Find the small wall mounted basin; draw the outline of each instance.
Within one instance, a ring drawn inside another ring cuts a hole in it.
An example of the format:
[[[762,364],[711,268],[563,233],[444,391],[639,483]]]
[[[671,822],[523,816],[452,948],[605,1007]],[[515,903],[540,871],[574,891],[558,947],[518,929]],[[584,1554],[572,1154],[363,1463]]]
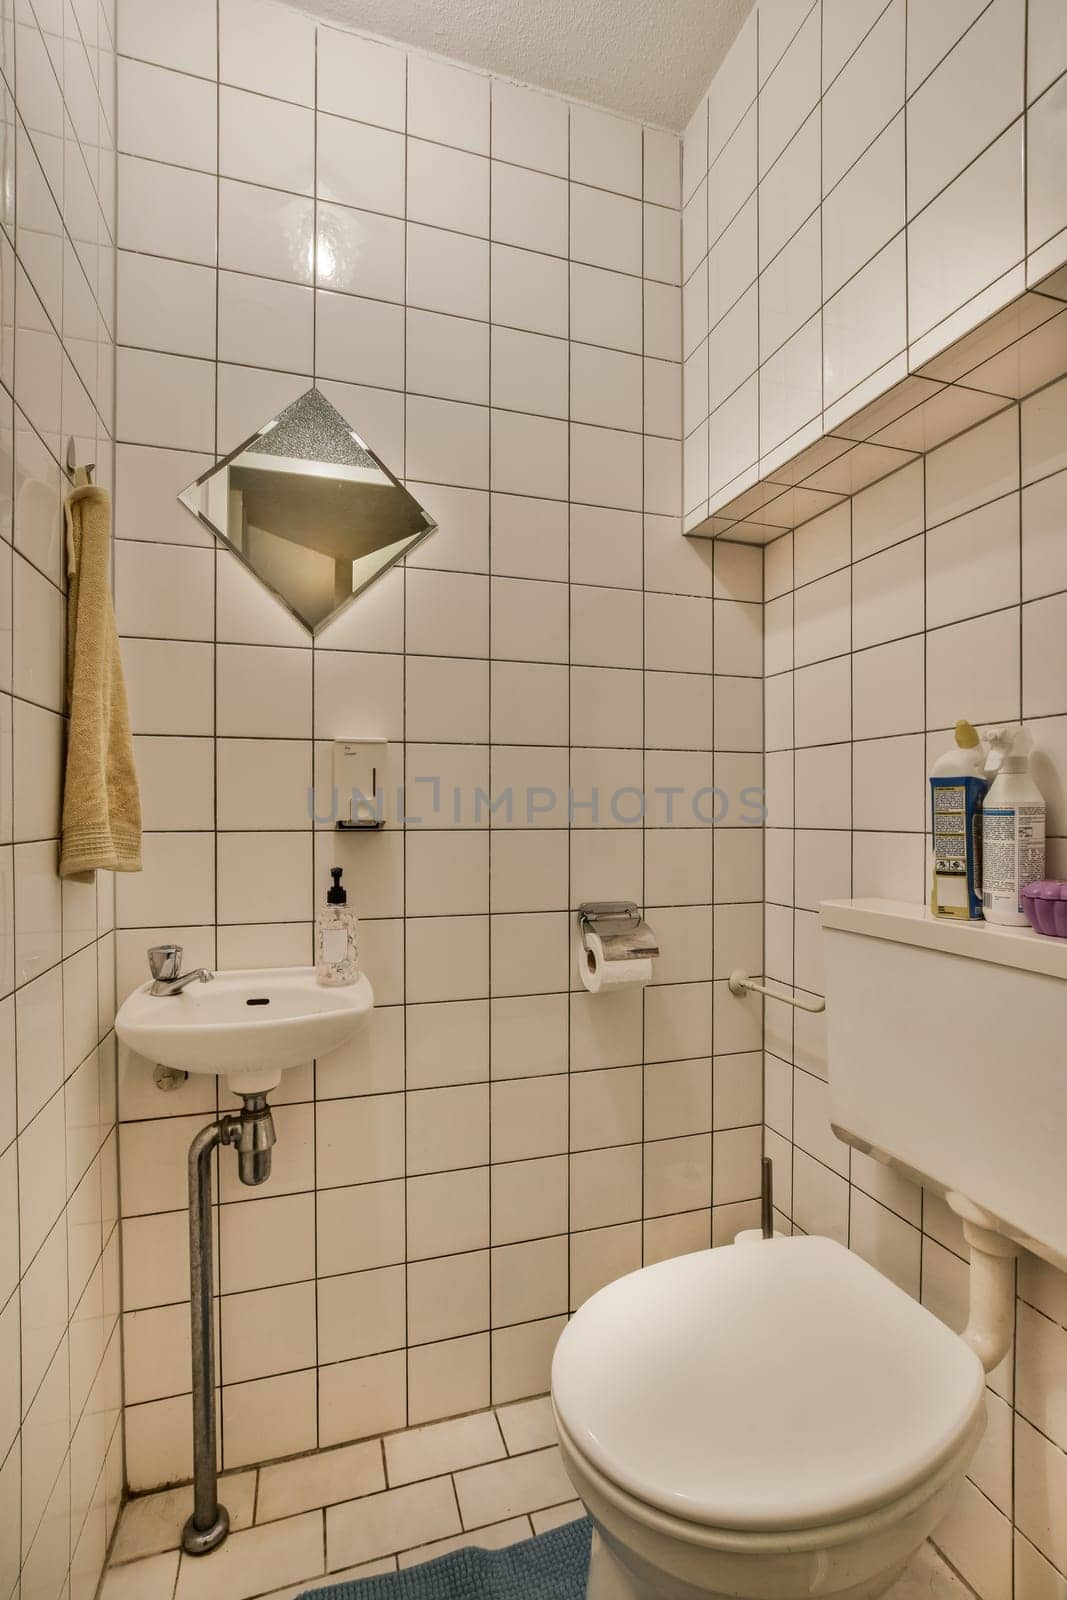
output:
[[[153,996],[148,983],[127,996],[116,1017],[116,1032],[125,1045],[148,1060],[182,1072],[223,1076],[234,1093],[265,1092],[277,1086],[283,1071],[335,1050],[365,1026],[374,1004],[373,989],[363,974],[354,985],[329,987],[318,984],[313,967],[217,971],[207,983],[196,982],[173,996]]]

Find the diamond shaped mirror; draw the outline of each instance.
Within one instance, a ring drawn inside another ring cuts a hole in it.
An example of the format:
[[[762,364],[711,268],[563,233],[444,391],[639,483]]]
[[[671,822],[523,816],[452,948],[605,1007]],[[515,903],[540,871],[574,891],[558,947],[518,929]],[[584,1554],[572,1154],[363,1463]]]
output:
[[[317,388],[313,387],[180,494],[181,502],[234,552],[313,634],[318,631],[362,590],[436,528],[436,524]]]

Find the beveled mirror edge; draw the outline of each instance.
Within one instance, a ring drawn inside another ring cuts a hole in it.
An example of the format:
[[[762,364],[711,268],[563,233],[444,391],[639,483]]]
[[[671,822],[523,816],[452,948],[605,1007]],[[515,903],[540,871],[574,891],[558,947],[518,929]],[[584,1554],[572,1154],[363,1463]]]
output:
[[[426,526],[402,542],[402,546],[344,601],[318,623],[312,624],[254,567],[245,554],[196,507],[189,504],[185,497],[245,452],[265,431],[264,426],[258,428],[231,451],[220,457],[176,495],[178,501],[214,539],[216,549],[224,549],[236,558],[264,590],[271,594],[313,639],[342,616],[360,596],[434,532],[438,530],[439,525],[405,485],[343,415],[313,382],[308,389],[282,409],[279,416],[313,390],[317,391],[338,414],[353,434],[362,449],[371,457],[393,486],[407,495],[418,508]]]

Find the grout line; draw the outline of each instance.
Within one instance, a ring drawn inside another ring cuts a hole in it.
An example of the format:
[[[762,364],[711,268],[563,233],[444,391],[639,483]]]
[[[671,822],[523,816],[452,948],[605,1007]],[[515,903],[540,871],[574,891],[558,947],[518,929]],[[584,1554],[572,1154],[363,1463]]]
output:
[[[449,1480],[449,1484],[451,1488],[456,1511],[457,1520],[462,1531],[466,1531],[464,1520],[458,1494],[458,1487],[456,1481],[456,1474],[453,1472],[448,1475]]]
[[[486,1058],[489,1086],[486,1098],[487,1121],[486,1128],[486,1262],[487,1272],[485,1321],[488,1325],[487,1344],[487,1397],[491,1405],[494,1400],[496,1356],[494,1289],[493,1136],[495,1092],[493,1086],[493,956],[490,921],[489,925],[487,1028]],[[487,292],[490,326],[487,365],[487,391],[491,407],[494,397],[494,367],[495,333],[492,323],[494,300],[494,251],[490,247],[487,271]],[[486,621],[488,648],[492,650],[495,607],[494,596],[500,592],[491,579],[487,586]],[[493,903],[493,837],[491,833],[487,843],[487,863],[485,881],[485,904],[491,913]],[[566,285],[569,335],[571,190],[569,180],[565,191],[568,265]],[[490,486],[494,480],[494,418],[491,410],[489,417],[486,478]],[[486,699],[488,735],[492,738],[494,703],[494,674],[490,668]],[[487,518],[488,560],[491,568],[495,528],[492,497],[490,493]],[[494,168],[490,165],[488,233],[493,234]],[[489,114],[489,150],[492,157],[495,128],[494,116],[495,98],[490,91]],[[567,176],[570,176],[570,107],[565,112],[567,128]],[[570,347],[568,342],[567,355],[568,368],[567,417],[570,413]],[[454,1478],[453,1488],[460,1525],[464,1525]],[[568,420],[567,446],[569,466],[570,432]],[[491,775],[493,756],[490,748],[488,760]]]
[[[312,1093],[315,1107],[311,1121],[312,1181],[315,1195],[311,1223],[315,1286],[313,1302],[315,1441],[321,1448],[323,1401],[321,1375],[322,1328],[321,1323],[321,1299],[318,1286],[320,1253],[319,1236],[319,1064],[312,1062]],[[315,107],[312,146],[314,196],[312,218],[312,299],[311,358],[313,381],[317,382],[319,353],[319,231],[320,221],[319,176],[319,89],[322,28],[316,24],[313,36],[313,94]],[[310,731],[312,736],[309,752],[311,793],[316,788],[316,748],[315,737],[317,708],[318,658],[313,634],[311,640]],[[325,837],[320,844],[317,832],[312,841],[311,879],[313,904],[317,912],[323,888],[316,857],[326,849]],[[326,1514],[323,1510],[324,1571],[328,1560],[328,1535]],[[318,961],[317,934],[313,920],[311,960]],[[332,783],[332,747],[323,750],[323,759],[331,765],[328,780]],[[405,1345],[406,1337],[407,1298],[405,1281]],[[406,235],[403,272],[406,280]],[[384,1444],[382,1450],[383,1475],[385,1471]],[[407,143],[405,138],[405,188]],[[403,356],[406,362],[406,337]]]

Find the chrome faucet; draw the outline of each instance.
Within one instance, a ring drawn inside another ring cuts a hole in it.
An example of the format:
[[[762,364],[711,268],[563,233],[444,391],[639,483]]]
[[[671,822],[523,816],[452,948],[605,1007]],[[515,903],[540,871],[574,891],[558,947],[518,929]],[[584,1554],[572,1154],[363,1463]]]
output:
[[[172,943],[149,948],[147,953],[153,980],[149,991],[152,996],[165,997],[178,995],[190,984],[196,981],[207,983],[213,974],[204,968],[193,969],[183,975],[180,971],[183,954],[183,948]]]

